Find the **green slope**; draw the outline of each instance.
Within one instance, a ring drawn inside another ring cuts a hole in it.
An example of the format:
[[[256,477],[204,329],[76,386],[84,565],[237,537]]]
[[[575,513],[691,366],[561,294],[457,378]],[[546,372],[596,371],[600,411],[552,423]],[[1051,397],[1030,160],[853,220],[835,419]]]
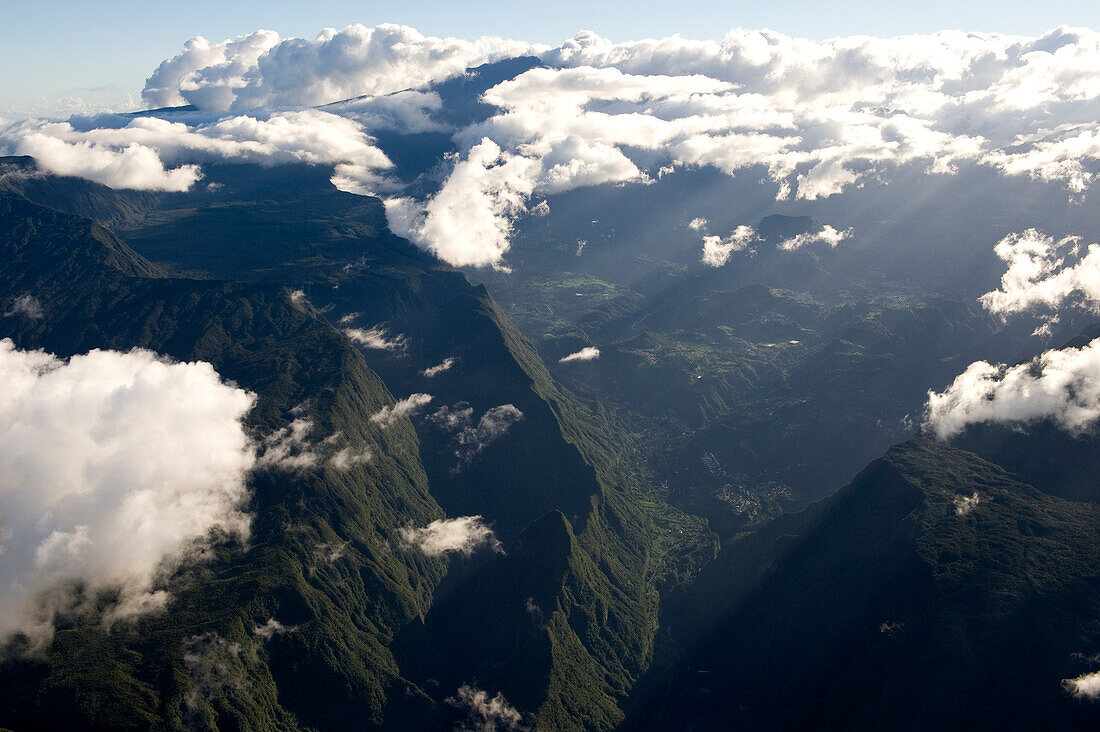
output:
[[[694,600],[726,602],[727,609],[680,658],[633,721],[632,727],[722,729],[737,726],[922,729],[936,724],[949,727],[1094,728],[1100,711],[1067,695],[1060,681],[1094,670],[1086,659],[1100,641],[1100,582],[1094,559],[1100,546],[1100,515],[1092,504],[1068,502],[1016,481],[998,467],[971,454],[935,442],[918,440],[897,446],[862,472],[850,485],[774,537],[770,561],[749,581],[730,572],[728,584],[715,579],[702,584]],[[959,499],[980,496],[969,511],[959,512]],[[760,546],[742,552],[743,559],[760,555]],[[725,599],[706,596],[725,590]]]
[[[180,360],[207,360],[224,376],[261,396],[248,426],[260,436],[290,422],[292,409],[308,401],[317,436],[339,433],[341,444],[374,449],[372,462],[341,471],[324,468],[299,474],[269,473],[255,478],[253,542],[247,551],[227,547],[216,562],[177,579],[171,588],[176,599],[166,616],[146,619],[131,633],[101,638],[93,617],[58,635],[45,659],[6,662],[2,673],[9,680],[46,676],[34,693],[10,694],[4,706],[13,721],[32,726],[114,726],[113,717],[124,717],[140,727],[153,715],[169,728],[192,724],[262,728],[278,726],[380,723],[392,689],[404,701],[405,691],[387,643],[399,626],[424,612],[444,567],[404,547],[396,531],[407,523],[424,524],[444,515],[429,493],[413,429],[406,420],[385,432],[366,418],[394,399],[346,339],[310,309],[293,303],[286,288],[140,276],[156,270],[113,237],[91,223],[6,197],[0,204],[3,301],[29,292],[45,304],[46,318],[4,317],[0,326],[22,348],[42,348],[63,356],[96,348],[148,348]],[[215,651],[232,642],[247,650],[234,660],[247,681],[228,683],[199,696],[184,661],[190,646],[203,640]],[[265,649],[250,629],[273,617],[298,629]],[[342,559],[325,562],[322,548],[342,547]],[[101,660],[88,651],[98,645],[118,655]],[[45,707],[42,695],[59,697],[65,702]],[[105,693],[116,686],[127,693]]]

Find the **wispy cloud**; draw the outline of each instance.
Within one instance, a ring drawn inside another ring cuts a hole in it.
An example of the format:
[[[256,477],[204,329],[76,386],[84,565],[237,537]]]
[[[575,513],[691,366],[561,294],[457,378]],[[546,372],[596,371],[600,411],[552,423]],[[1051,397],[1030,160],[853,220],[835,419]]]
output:
[[[457,361],[454,357],[447,357],[439,364],[424,369],[420,372],[423,377],[432,378],[451,369]]]
[[[352,341],[364,348],[377,350],[402,351],[407,347],[407,337],[401,334],[391,335],[384,326],[377,325],[367,329],[353,328],[347,328],[343,331]]]
[[[432,399],[431,394],[421,393],[414,393],[390,406],[386,406],[370,417],[371,421],[385,428],[392,426],[400,417],[413,416],[421,411]]]

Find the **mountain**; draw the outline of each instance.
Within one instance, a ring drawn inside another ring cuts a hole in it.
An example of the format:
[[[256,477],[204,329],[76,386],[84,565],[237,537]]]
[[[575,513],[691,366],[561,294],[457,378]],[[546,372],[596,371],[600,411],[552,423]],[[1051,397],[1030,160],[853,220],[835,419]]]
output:
[[[287,427],[305,409],[318,440],[337,433],[350,449],[370,448],[374,458],[344,471],[330,467],[256,475],[251,509],[256,517],[250,547],[225,548],[217,562],[179,579],[169,614],[145,618],[125,632],[102,633],[93,615],[58,633],[44,656],[8,658],[0,671],[6,680],[0,725],[47,727],[236,726],[242,728],[446,726],[456,713],[448,702],[460,684],[493,683],[532,721],[557,728],[610,727],[622,718],[620,706],[649,661],[656,620],[656,582],[668,552],[654,548],[654,518],[634,497],[646,490],[643,466],[613,415],[578,401],[559,386],[485,291],[387,232],[378,201],[335,192],[324,171],[290,167],[279,169],[233,167],[210,172],[225,187],[147,197],[127,217],[110,215],[131,199],[93,184],[42,179],[0,199],[4,302],[30,293],[44,306],[45,318],[5,317],[0,325],[19,348],[43,348],[62,357],[96,348],[148,348],[176,360],[208,360],[224,377],[260,395],[248,425],[258,439]],[[497,652],[448,661],[450,688],[433,685],[443,659],[393,640],[466,627],[469,605],[433,601],[437,588],[456,598],[550,559],[554,567],[513,603],[483,603],[472,629],[516,625],[533,640],[524,654],[497,644]],[[431,391],[434,405],[473,410],[474,419],[507,404],[523,414],[503,437],[474,451],[430,420],[401,418],[385,429],[369,417],[413,391]],[[477,513],[494,527],[505,551],[453,561],[422,555],[402,539],[401,530],[448,516]],[[344,330],[382,326],[403,345],[392,350],[356,346]],[[188,664],[196,656],[232,669],[213,689]],[[58,209],[89,210],[84,201],[95,201],[102,221],[129,221],[114,234],[93,221]],[[271,618],[294,630],[263,641],[251,631]],[[452,357],[454,367],[430,379],[419,372]],[[526,678],[481,673],[499,665],[525,670]],[[534,624],[524,606],[534,596],[545,619]]]
[[[1088,658],[1100,638],[1096,609],[1100,600],[1100,581],[1093,561],[1100,539],[1096,505],[1063,500],[1015,480],[1005,470],[972,454],[923,438],[893,447],[835,495],[769,532],[731,548],[680,602],[681,606],[709,606],[712,618],[700,620],[697,640],[686,642],[672,668],[635,715],[628,727],[650,729],[805,728],[897,728],[1014,726],[1071,729],[1094,728],[1098,710],[1067,695],[1061,681],[1096,669]]]

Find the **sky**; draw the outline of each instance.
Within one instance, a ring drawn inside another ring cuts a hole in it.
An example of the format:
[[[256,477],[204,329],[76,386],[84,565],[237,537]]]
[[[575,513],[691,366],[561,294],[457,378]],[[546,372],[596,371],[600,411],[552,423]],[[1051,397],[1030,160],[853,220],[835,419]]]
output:
[[[96,104],[123,105],[131,96],[136,105],[144,80],[160,61],[176,54],[187,39],[200,34],[215,42],[263,28],[288,36],[312,38],[321,28],[389,22],[410,25],[426,34],[470,39],[490,34],[555,45],[586,28],[617,42],[678,34],[691,38],[720,38],[730,27],[769,28],[790,35],[816,39],[855,34],[890,36],[950,29],[1037,34],[1061,24],[1100,28],[1100,4],[1087,1],[1042,2],[930,0],[902,5],[873,0],[795,1],[766,3],[711,0],[689,3],[630,1],[561,0],[539,5],[515,0],[457,3],[445,0],[391,1],[338,0],[243,2],[193,0],[183,3],[113,0],[80,3],[73,0],[39,0],[33,3],[3,0],[5,21],[0,31],[0,115],[24,116],[72,97]]]

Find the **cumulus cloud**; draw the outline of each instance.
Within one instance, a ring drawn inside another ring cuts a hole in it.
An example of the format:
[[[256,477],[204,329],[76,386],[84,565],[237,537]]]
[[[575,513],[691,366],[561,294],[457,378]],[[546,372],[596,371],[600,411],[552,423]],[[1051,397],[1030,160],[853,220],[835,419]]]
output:
[[[142,96],[152,107],[188,103],[203,109],[222,110],[319,105],[358,96],[388,94],[462,74],[467,67],[542,50],[535,45],[486,37],[474,41],[426,36],[407,26],[388,24],[369,27],[358,24],[340,29],[324,28],[313,40],[290,38],[283,40],[268,30],[213,44],[200,36],[189,41],[179,55],[162,63],[146,83]]]
[[[44,310],[39,300],[31,294],[25,294],[13,298],[10,306],[4,314],[5,317],[21,316],[30,320],[42,320],[45,316]]]
[[[709,223],[707,219],[702,217],[696,217],[689,222],[688,227],[692,230],[701,232],[706,231]]]
[[[428,556],[437,556],[450,552],[470,555],[480,547],[486,546],[495,551],[503,551],[490,526],[486,525],[481,516],[465,516],[452,519],[440,519],[432,522],[425,528],[407,528],[400,531],[402,539]]]
[[[703,237],[703,247],[701,261],[705,264],[712,267],[721,267],[727,263],[732,253],[743,251],[760,238],[753,227],[745,225],[739,225],[729,236],[724,238],[716,235],[707,235]],[[706,223],[705,219],[695,219],[691,224],[691,228],[700,230],[705,229]],[[701,226],[696,227],[696,222],[703,222]]]
[[[380,324],[367,329],[353,328],[347,328],[343,331],[353,342],[364,348],[377,350],[402,351],[407,347],[407,337],[401,334],[391,336],[386,328]],[[350,322],[354,320],[354,316],[344,316],[339,323]]]
[[[397,401],[393,406],[385,406],[378,412],[371,416],[371,421],[385,428],[392,426],[399,418],[407,416],[411,417],[419,413],[432,399],[431,395],[423,393],[414,393],[404,399]]]
[[[821,230],[814,232],[805,232],[780,242],[776,247],[785,251],[793,251],[814,243],[822,243],[834,249],[841,241],[851,237],[852,229],[838,230],[830,225],[824,225]]]
[[[600,358],[600,348],[589,346],[559,359],[559,363],[570,363],[587,361],[591,361]]]
[[[420,372],[423,377],[432,378],[452,368],[456,362],[455,357],[447,357],[439,364],[424,369]]]
[[[1088,246],[1081,257],[1080,237],[1070,236],[1057,241],[1033,229],[1008,235],[996,245],[994,251],[1008,266],[1001,280],[1001,288],[983,295],[979,301],[993,314],[1004,315],[1035,309],[1054,311],[1067,304],[1081,301],[1092,310],[1100,309],[1100,245],[1094,243]]]
[[[0,397],[0,636],[20,630],[34,639],[48,637],[54,618],[105,591],[117,592],[118,601],[108,614],[113,619],[163,606],[168,597],[159,581],[180,563],[198,558],[213,535],[248,537],[246,477],[256,458],[241,421],[254,404],[255,396],[222,381],[209,363],[170,363],[147,351],[115,352],[97,350],[63,361],[41,351],[20,351],[7,339],[0,341],[0,373],[5,387]]]
[[[1081,699],[1092,700],[1100,698],[1100,671],[1088,673],[1072,679],[1065,679],[1062,683],[1065,690],[1073,696]]]
[[[525,205],[535,186],[533,171],[538,164],[530,158],[505,152],[495,143],[487,138],[471,148],[464,159],[456,163],[450,175],[439,192],[422,205],[408,198],[389,199],[386,204],[387,219],[393,231],[428,249],[441,259],[457,266],[493,267],[502,268],[501,259],[509,247],[513,220],[527,209]]]
[[[394,185],[383,176],[392,164],[355,121],[318,110],[293,110],[280,112],[233,116],[192,124],[153,117],[117,118],[96,121],[103,126],[84,129],[67,122],[51,122],[33,119],[0,126],[0,150],[6,154],[33,156],[41,169],[55,174],[82,177],[115,188],[164,191],[187,191],[202,177],[201,162],[223,160],[269,164],[296,162],[335,165],[333,181],[339,187],[359,192],[391,190]]]
[[[1030,362],[1014,366],[994,365],[981,361],[973,363],[943,392],[929,392],[923,425],[941,439],[947,439],[960,433],[971,423],[1005,423],[1022,425],[1047,419],[1072,432],[1080,432],[1092,426],[1100,415],[1100,338],[1083,347],[1046,351]]]
[[[466,712],[466,720],[458,729],[464,732],[494,732],[523,729],[523,715],[509,703],[503,695],[499,693],[491,697],[487,692],[465,683],[457,691],[455,696],[447,699],[448,703]]]

